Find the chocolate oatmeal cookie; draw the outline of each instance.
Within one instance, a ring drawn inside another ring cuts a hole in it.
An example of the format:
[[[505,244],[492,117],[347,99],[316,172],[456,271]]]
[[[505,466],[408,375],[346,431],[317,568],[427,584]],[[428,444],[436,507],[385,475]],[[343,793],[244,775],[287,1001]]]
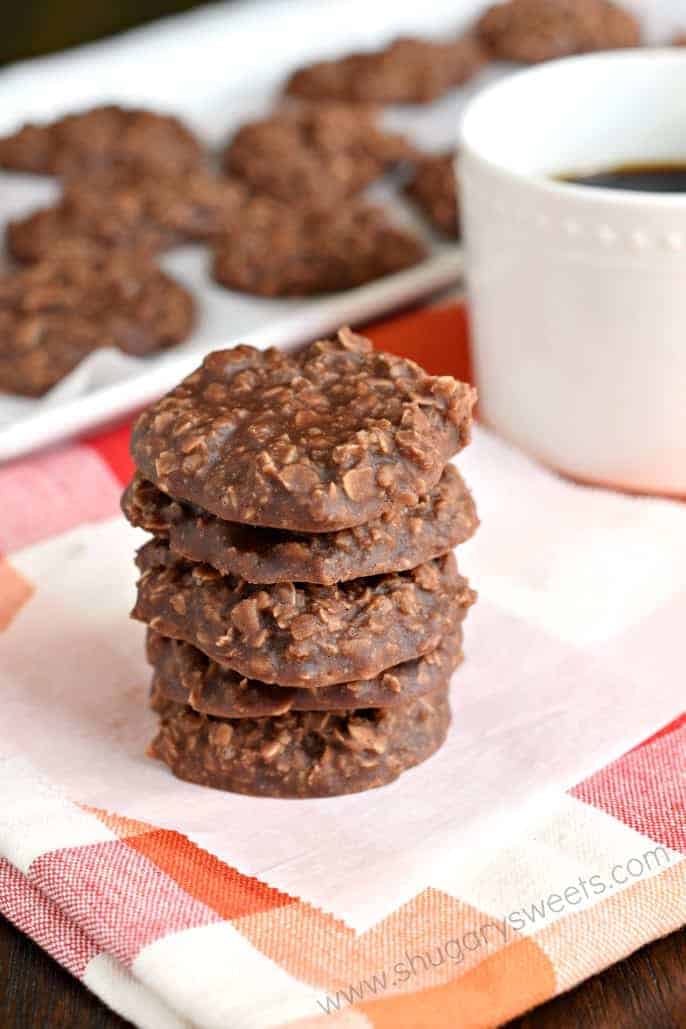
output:
[[[36,210],[25,217],[8,222],[5,238],[8,251],[20,263],[31,263],[49,258],[56,245],[74,245],[78,248],[84,240],[103,249],[128,248],[150,255],[167,248],[177,241],[175,234],[157,223],[150,215],[143,192],[137,189],[119,188],[107,194],[87,180],[82,184],[71,186],[56,204]]]
[[[194,307],[191,295],[141,254],[107,253],[84,245],[55,249],[53,257],[24,270],[0,278],[0,390],[30,396],[41,396],[70,372],[89,354],[98,348],[115,347],[126,353],[138,356],[181,342],[192,329]]]
[[[139,472],[171,497],[190,502],[224,520],[304,532],[329,532],[370,521],[393,507],[413,505],[439,481],[446,461],[469,442],[474,389],[447,376],[431,377],[412,361],[375,351],[370,341],[343,328],[336,339],[316,342],[294,355],[272,349],[261,351],[243,345],[209,355],[200,368],[138,418],[132,434],[132,455]]]
[[[358,203],[327,211],[321,209],[303,210],[281,206],[266,222],[244,210],[235,233],[217,239],[213,251],[212,273],[215,280],[228,288],[262,296],[307,296],[350,289],[414,266],[428,256],[425,245],[409,231],[393,224],[382,209]],[[259,207],[264,211],[264,204],[258,200]]]
[[[445,153],[425,155],[415,163],[412,176],[405,187],[405,193],[418,207],[435,228],[443,234],[457,240],[460,235],[459,215],[455,171],[455,153],[450,151]]]
[[[73,174],[107,167],[114,163],[166,173],[197,167],[205,158],[202,146],[189,129],[176,118],[141,109],[126,109],[112,104],[72,114],[45,125],[27,124],[15,133],[0,139],[0,167],[25,172],[52,174]]]
[[[151,216],[157,224],[184,240],[197,241],[209,240],[235,226],[238,218],[249,197],[249,192],[239,180],[225,176],[215,175],[208,171],[195,169],[183,175],[159,177],[150,190],[149,199]]]
[[[123,512],[132,524],[169,539],[170,550],[191,561],[209,564],[224,574],[234,575],[252,583],[309,582],[326,585],[361,577],[408,569],[447,552],[472,536],[479,524],[472,497],[454,466],[448,465],[437,485],[414,505],[392,508],[373,521],[333,533],[302,534],[226,522],[190,504],[174,500],[146,479],[136,476],[125,492],[122,501]]]
[[[49,257],[57,243],[86,241],[105,248],[126,247],[152,254],[186,241],[207,239],[234,223],[236,214],[247,198],[244,188],[234,180],[215,177],[205,170],[194,170],[173,175],[155,175],[136,169],[109,169],[74,180],[66,180],[62,197],[56,204],[36,211],[24,218],[9,223],[6,233],[8,250],[16,260],[26,263]]]
[[[318,62],[296,71],[287,82],[286,94],[314,100],[331,99],[345,102],[404,103],[427,103],[449,90],[468,81],[483,65],[486,57],[478,42],[469,35],[443,42],[414,38],[399,38],[380,51],[354,53],[340,59]]]
[[[638,46],[640,42],[640,25],[635,17],[610,0],[507,0],[488,9],[477,24],[477,32],[483,44],[496,58],[527,63],[535,63],[578,53]]]
[[[159,729],[148,754],[163,761],[177,777],[206,786],[258,796],[289,797],[323,797],[356,792],[390,783],[402,772],[428,758],[444,741],[451,718],[446,687],[393,708],[350,711],[291,712],[272,718],[215,719],[178,704],[155,697],[152,705],[160,715]]]
[[[414,156],[415,150],[404,137],[378,128],[376,109],[351,107],[342,104],[327,103],[283,108],[264,119],[243,125],[234,136],[224,153],[223,164],[227,172],[242,179],[255,191],[295,204],[326,208],[359,191],[391,167]]]
[[[446,685],[462,658],[462,632],[460,628],[440,642],[436,649],[417,659],[392,667],[371,679],[310,689],[284,687],[245,678],[211,660],[190,644],[161,636],[149,629],[147,642],[148,658],[154,669],[152,692],[154,696],[185,705],[203,714],[224,718],[252,718],[282,715],[290,711],[318,711],[380,707],[395,707]]]
[[[187,641],[214,660],[248,677],[284,686],[317,687],[373,677],[389,667],[416,658],[436,648],[441,638],[456,630],[476,597],[457,570],[453,554],[423,564],[413,570],[328,586],[284,582],[272,586],[248,584],[231,576],[223,577],[211,566],[192,564],[173,554],[164,541],[152,540],[138,551],[137,563],[141,573],[133,616],[163,635]]]

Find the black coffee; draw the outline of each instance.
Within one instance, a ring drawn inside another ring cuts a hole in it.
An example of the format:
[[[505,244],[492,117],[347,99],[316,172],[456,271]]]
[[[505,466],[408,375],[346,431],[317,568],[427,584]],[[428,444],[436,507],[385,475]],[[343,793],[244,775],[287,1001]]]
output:
[[[654,164],[648,163],[622,166],[585,175],[574,174],[558,176],[559,180],[573,184],[622,190],[662,193],[679,193],[686,192],[686,164]]]

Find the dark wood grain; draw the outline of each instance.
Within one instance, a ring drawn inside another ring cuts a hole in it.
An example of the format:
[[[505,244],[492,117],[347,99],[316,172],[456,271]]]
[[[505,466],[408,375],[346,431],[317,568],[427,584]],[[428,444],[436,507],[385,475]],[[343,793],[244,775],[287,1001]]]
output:
[[[94,1029],[124,1029],[131,1025],[113,1013],[56,962],[51,959],[35,944],[0,916],[0,1026],[4,1029]]]
[[[508,1029],[673,1029],[686,1027],[686,928],[637,951],[632,956],[569,992],[509,1024]],[[97,999],[29,940],[0,917],[0,1025],[5,1029],[75,1029],[125,1029],[129,1024],[104,1007]]]
[[[686,929],[682,929],[637,951],[630,957],[526,1015],[509,1023],[507,1029],[634,1029],[683,1029],[686,1024]]]

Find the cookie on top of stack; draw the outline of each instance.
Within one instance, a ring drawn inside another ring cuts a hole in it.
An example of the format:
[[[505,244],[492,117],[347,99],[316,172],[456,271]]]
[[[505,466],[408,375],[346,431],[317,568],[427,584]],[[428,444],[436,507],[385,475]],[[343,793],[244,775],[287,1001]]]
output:
[[[433,753],[444,740],[449,722],[448,683],[462,656],[462,621],[476,596],[458,571],[452,548],[470,537],[478,524],[472,497],[449,459],[469,441],[474,389],[447,377],[431,377],[413,362],[374,350],[369,341],[343,328],[335,340],[320,340],[294,355],[242,346],[209,355],[198,370],[138,418],[131,445],[137,471],[122,500],[128,520],[155,535],[137,554],[141,574],[133,616],[148,625],[148,656],[153,667],[152,704],[161,721],[150,751],[182,779],[237,792],[280,797],[331,796],[383,785]]]

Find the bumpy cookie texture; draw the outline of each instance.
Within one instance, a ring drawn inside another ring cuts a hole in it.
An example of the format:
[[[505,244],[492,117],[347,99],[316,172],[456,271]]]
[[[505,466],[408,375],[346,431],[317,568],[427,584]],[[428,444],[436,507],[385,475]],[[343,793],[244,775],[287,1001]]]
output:
[[[311,689],[282,687],[244,678],[208,658],[189,644],[161,636],[149,629],[147,646],[149,662],[154,666],[153,693],[162,698],[186,705],[201,713],[226,718],[260,717],[281,715],[291,711],[314,711],[379,707],[396,707],[445,685],[462,658],[462,633],[460,629],[440,641],[437,648],[422,657],[388,669],[375,678]]]
[[[111,346],[131,355],[140,356],[182,341],[189,333],[193,325],[194,307],[191,295],[146,258],[138,254],[106,253],[86,246],[61,248],[57,246],[53,257],[24,270],[0,278],[0,390],[31,396],[41,396],[76,367],[81,360],[96,349]]]
[[[306,532],[327,532],[364,523],[399,505],[412,506],[440,480],[446,460],[468,443],[475,390],[448,377],[430,377],[414,362],[374,350],[370,341],[342,329],[336,340],[315,342],[296,355],[241,346],[209,355],[198,370],[140,416],[133,429],[132,454],[139,472],[169,495],[193,503],[225,520]]]
[[[193,564],[175,556],[164,542],[153,540],[138,551],[137,563],[142,574],[132,615],[159,633],[191,643],[209,657],[247,677],[286,686],[315,687],[373,677],[388,667],[413,659],[436,648],[441,638],[457,628],[476,597],[457,570],[453,554],[440,558],[408,571],[329,586],[283,583],[270,586],[250,584],[221,574],[209,566]]]
[[[166,172],[198,166],[204,158],[203,148],[190,130],[175,118],[141,109],[127,109],[112,105],[72,114],[46,125],[27,124],[17,132],[0,140],[0,166],[19,171],[50,174],[73,174],[118,164]]]
[[[150,190],[152,215],[157,223],[165,229],[176,234],[184,240],[208,240],[236,224],[236,219],[248,199],[249,194],[244,185],[236,179],[212,174],[206,170],[195,169],[182,175],[159,177],[153,182]]]
[[[413,173],[405,187],[405,193],[418,207],[435,228],[444,235],[456,239],[460,237],[460,228],[455,169],[455,153],[450,152],[424,156],[415,163]]]
[[[471,495],[454,466],[449,465],[434,488],[415,505],[394,507],[371,522],[333,533],[299,534],[226,522],[190,504],[174,500],[149,481],[136,476],[125,492],[122,501],[123,512],[133,525],[168,538],[171,550],[191,561],[210,564],[224,574],[234,575],[252,583],[309,582],[327,585],[360,577],[408,569],[449,551],[472,536],[479,523]]]
[[[413,38],[399,38],[381,51],[356,53],[337,60],[319,62],[296,71],[285,86],[289,95],[315,100],[330,99],[347,102],[404,103],[426,103],[470,79],[482,66],[485,56],[478,42],[469,35],[444,42]]]
[[[403,136],[384,131],[377,126],[375,109],[353,108],[339,104],[316,104],[278,110],[265,119],[243,125],[234,136],[224,153],[223,164],[226,171],[244,180],[253,190],[301,205],[326,207],[362,189],[392,166],[413,156],[414,149]]]
[[[19,262],[30,263],[49,258],[56,245],[78,247],[84,241],[104,249],[127,248],[151,255],[170,247],[176,240],[175,235],[152,218],[143,190],[136,187],[118,187],[109,192],[103,192],[96,177],[94,181],[89,180],[69,186],[56,204],[35,210],[25,217],[11,221],[7,225],[5,237],[8,252]]]
[[[428,255],[425,245],[408,230],[393,223],[383,209],[359,202],[329,209],[280,206],[272,208],[268,218],[254,217],[253,211],[265,212],[266,206],[262,199],[245,207],[232,233],[217,240],[213,254],[212,274],[215,280],[228,288],[267,297],[286,296],[307,296],[350,289],[417,265]]]
[[[198,784],[250,795],[295,798],[334,796],[374,788],[393,781],[402,772],[428,758],[443,742],[451,719],[447,692],[445,688],[393,708],[350,711],[292,712],[276,717],[219,720],[154,696],[153,705],[160,715],[160,728],[150,748],[150,755],[163,761],[177,777]]]
[[[637,19],[610,0],[508,0],[487,10],[477,24],[477,32],[483,44],[497,58],[527,63],[534,63],[578,53],[638,46],[640,42],[640,27]]]
[[[49,257],[56,244],[77,243],[83,240],[107,248],[129,247],[152,254],[188,240],[203,240],[227,229],[235,220],[236,213],[247,197],[243,186],[232,180],[212,176],[208,171],[196,169],[172,175],[159,175],[137,169],[106,170],[66,182],[62,196],[57,203],[9,223],[6,233],[7,247],[16,260],[27,263]]]

